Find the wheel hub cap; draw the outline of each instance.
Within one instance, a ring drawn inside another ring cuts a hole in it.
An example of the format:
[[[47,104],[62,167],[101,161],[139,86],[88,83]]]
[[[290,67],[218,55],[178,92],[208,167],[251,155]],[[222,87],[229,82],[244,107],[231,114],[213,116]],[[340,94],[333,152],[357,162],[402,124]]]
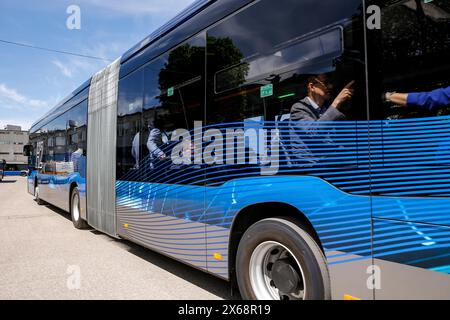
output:
[[[276,287],[283,292],[288,293],[294,292],[298,290],[299,285],[300,281],[300,278],[297,272],[294,268],[289,262],[288,260],[284,259],[283,260],[279,260],[274,263],[272,271],[272,278]]]

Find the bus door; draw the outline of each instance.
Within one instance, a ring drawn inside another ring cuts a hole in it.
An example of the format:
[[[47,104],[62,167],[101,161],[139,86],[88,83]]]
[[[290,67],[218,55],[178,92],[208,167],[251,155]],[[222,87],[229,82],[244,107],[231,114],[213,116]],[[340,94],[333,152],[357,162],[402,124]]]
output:
[[[447,0],[426,1],[381,1],[381,28],[368,31],[369,76],[371,124],[371,185],[374,239],[373,243],[377,280],[375,298],[450,298],[450,194],[450,105],[431,91],[444,90],[450,86],[448,53],[450,49],[450,7]],[[394,100],[392,93],[406,93],[402,101]],[[379,1],[368,12],[376,12]],[[424,92],[421,99],[416,93]]]

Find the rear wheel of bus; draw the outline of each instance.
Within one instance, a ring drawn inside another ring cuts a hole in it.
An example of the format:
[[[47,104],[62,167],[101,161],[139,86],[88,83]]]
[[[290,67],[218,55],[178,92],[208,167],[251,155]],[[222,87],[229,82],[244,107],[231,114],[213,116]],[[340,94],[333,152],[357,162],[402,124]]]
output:
[[[240,292],[243,299],[274,300],[322,300],[331,298],[331,293],[329,276],[325,258],[319,246],[309,233],[288,219],[278,218],[270,218],[255,223],[245,232],[239,244],[236,260],[236,274]]]
[[[80,200],[79,191],[77,187],[76,187],[72,189],[70,205],[70,210],[72,221],[76,229],[86,229],[88,226],[86,222],[81,217],[80,212]]]

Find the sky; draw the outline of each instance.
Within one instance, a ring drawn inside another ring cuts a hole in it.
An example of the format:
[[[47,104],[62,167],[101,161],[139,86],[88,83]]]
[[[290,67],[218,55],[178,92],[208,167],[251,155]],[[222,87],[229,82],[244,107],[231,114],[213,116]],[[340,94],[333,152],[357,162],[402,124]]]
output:
[[[194,1],[193,0],[0,0],[0,130],[7,124],[22,126],[22,130],[28,130],[34,122],[95,73],[123,54]],[[107,59],[101,60],[50,52],[3,43],[2,40]],[[74,4],[80,9],[80,29],[68,29],[67,21],[74,25],[73,11],[66,12]]]

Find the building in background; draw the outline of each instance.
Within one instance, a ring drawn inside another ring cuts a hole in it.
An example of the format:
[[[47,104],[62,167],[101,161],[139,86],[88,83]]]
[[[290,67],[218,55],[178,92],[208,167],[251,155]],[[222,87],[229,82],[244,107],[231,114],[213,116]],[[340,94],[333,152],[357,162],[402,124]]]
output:
[[[28,131],[23,131],[21,127],[12,125],[7,125],[4,129],[0,129],[0,162],[4,160],[6,161],[5,172],[28,170],[28,160],[26,156],[23,156],[23,147],[28,143],[29,139],[29,135]]]

